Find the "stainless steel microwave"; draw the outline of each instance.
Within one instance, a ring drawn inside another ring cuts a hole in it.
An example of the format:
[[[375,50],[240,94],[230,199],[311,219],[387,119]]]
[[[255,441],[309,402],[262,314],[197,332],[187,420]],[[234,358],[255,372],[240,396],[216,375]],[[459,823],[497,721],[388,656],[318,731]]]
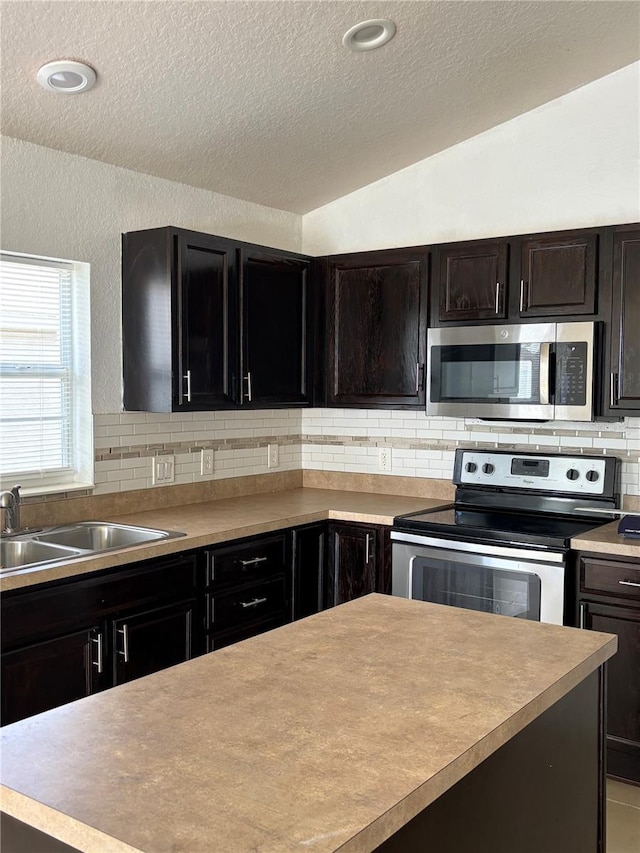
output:
[[[427,390],[427,415],[497,419],[589,421],[593,419],[593,382],[595,322],[571,322],[431,329],[428,333]]]

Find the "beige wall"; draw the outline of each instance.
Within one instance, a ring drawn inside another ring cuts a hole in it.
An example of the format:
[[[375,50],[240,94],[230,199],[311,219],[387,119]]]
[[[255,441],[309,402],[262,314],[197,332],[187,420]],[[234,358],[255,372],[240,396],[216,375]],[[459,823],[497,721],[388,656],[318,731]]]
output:
[[[307,214],[303,219],[303,251],[315,255],[422,244],[637,221],[640,217],[640,62],[621,70]]]
[[[296,251],[301,249],[301,216],[172,182],[4,137],[1,152],[0,240],[1,249],[88,262],[91,266],[92,360],[92,392],[94,413],[114,413],[122,410],[121,281],[121,232],[172,225]]]

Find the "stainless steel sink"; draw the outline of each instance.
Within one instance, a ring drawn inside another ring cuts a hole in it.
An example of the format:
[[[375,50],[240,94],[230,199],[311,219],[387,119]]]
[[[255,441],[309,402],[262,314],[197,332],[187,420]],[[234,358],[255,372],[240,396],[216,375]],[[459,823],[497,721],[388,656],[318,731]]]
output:
[[[97,521],[87,521],[44,529],[31,532],[25,531],[3,539],[0,543],[0,574],[34,566],[43,568],[49,564],[78,557],[84,557],[114,549],[125,548],[161,540],[179,537],[186,534],[179,532]]]
[[[11,538],[0,541],[0,569],[7,570],[21,568],[34,564],[70,558],[81,555],[82,552],[75,548],[52,545],[28,539]]]
[[[36,534],[32,538],[38,542],[49,543],[92,551],[101,551],[116,548],[122,548],[179,535],[167,531],[124,525],[99,522],[81,522],[76,524],[58,528]]]

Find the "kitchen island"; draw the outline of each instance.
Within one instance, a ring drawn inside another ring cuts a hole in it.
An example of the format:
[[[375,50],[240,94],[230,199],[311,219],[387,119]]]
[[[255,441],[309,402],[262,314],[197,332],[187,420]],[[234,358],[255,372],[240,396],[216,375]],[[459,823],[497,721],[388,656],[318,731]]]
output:
[[[433,851],[597,853],[602,841],[603,763],[602,668],[617,646],[613,636],[372,594],[178,666],[5,727],[2,733],[2,810],[22,822],[87,853],[124,851],[204,853],[283,853],[287,851]]]

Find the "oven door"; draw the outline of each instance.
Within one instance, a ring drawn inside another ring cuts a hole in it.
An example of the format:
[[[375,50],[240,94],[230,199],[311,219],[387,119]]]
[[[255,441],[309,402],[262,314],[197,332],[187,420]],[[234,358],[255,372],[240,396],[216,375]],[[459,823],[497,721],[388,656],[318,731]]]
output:
[[[433,329],[428,331],[428,378],[427,414],[460,417],[548,420],[554,417],[551,382],[551,354],[556,335],[556,324],[531,324],[522,326],[514,325]]]
[[[415,536],[413,542],[392,542],[392,593],[399,596],[497,614],[561,625],[563,621],[565,584],[565,562],[563,553],[541,552],[501,546],[488,546],[429,537]],[[408,538],[406,534],[392,533],[392,538],[400,536],[404,539]]]

